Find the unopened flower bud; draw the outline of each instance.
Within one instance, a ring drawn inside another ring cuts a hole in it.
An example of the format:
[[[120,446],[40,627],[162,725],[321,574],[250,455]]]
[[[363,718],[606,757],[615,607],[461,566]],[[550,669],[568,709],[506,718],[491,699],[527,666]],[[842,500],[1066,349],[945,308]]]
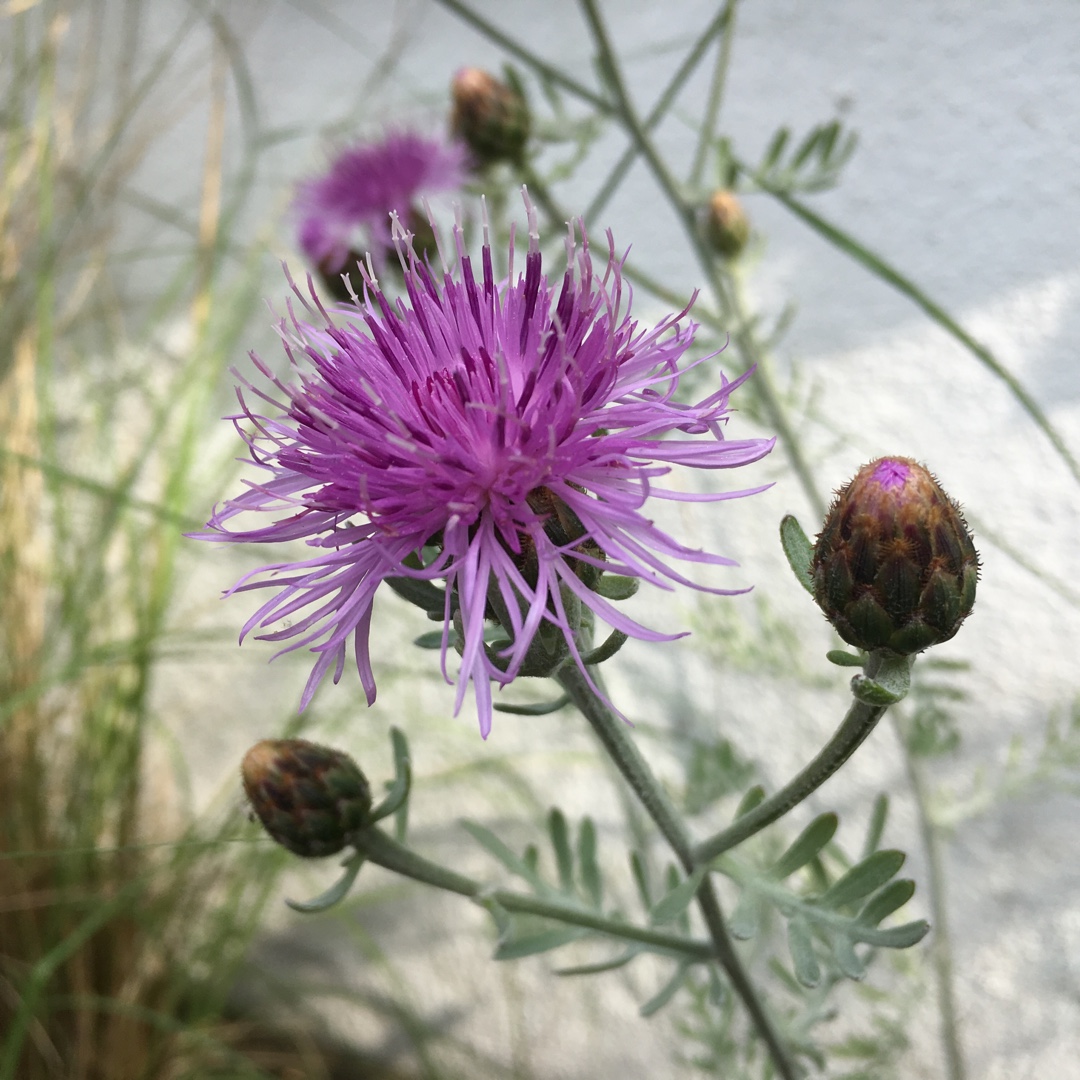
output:
[[[885,457],[864,466],[834,500],[816,544],[811,565],[815,599],[844,641],[865,650],[886,649],[901,655],[913,654],[952,637],[974,606],[979,559],[958,504],[949,497],[925,468],[909,458]]]
[[[353,760],[345,753],[300,739],[262,740],[246,753],[241,768],[243,786],[253,809],[269,835],[278,843],[299,856],[316,857],[336,854],[346,846],[349,836],[364,825],[372,804],[370,785]]]
[[[501,81],[481,69],[465,67],[456,74],[452,83],[453,110],[451,116],[451,128],[468,146],[482,165],[502,161],[516,163],[521,161],[531,129],[531,117],[527,103],[520,90]]]
[[[742,251],[749,238],[750,229],[749,222],[741,203],[734,193],[728,190],[718,190],[712,196],[709,202],[705,226],[707,240],[714,250],[727,257],[734,257]]]

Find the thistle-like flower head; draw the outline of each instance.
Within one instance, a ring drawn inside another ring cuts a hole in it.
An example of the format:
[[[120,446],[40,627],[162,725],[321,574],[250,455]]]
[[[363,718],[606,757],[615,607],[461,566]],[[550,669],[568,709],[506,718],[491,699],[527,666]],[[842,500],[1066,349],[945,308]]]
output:
[[[865,650],[886,649],[901,655],[913,654],[952,637],[973,608],[979,567],[978,555],[958,504],[946,494],[925,467],[906,457],[885,457],[863,466],[849,484],[838,493],[815,545],[811,567],[816,601],[844,640]]]
[[[320,857],[335,854],[347,846],[349,835],[365,825],[372,803],[370,786],[353,759],[343,752],[301,739],[261,740],[246,753],[241,766],[242,783],[253,810],[273,840],[302,857]]]
[[[369,252],[380,273],[388,252],[392,256],[391,214],[395,213],[407,222],[418,213],[418,200],[441,192],[458,190],[464,182],[469,152],[462,143],[424,137],[414,133],[391,133],[380,142],[353,146],[337,154],[325,174],[299,183],[293,205],[300,246],[312,264],[329,277],[348,268],[354,252]]]
[[[731,559],[683,546],[657,528],[644,511],[648,498],[723,501],[752,491],[681,494],[657,483],[675,464],[703,469],[731,469],[762,458],[774,445],[771,439],[726,440],[722,432],[734,383],[717,374],[712,393],[694,405],[676,400],[683,359],[696,329],[683,310],[646,330],[632,319],[610,233],[607,259],[596,268],[587,240],[568,233],[566,274],[554,284],[543,273],[534,212],[527,200],[530,230],[523,272],[515,267],[511,240],[509,279],[498,284],[487,242],[477,269],[455,227],[456,269],[438,271],[416,258],[401,233],[407,299],[389,300],[368,271],[361,306],[328,312],[299,293],[279,329],[297,376],[286,383],[253,356],[267,389],[249,387],[260,401],[250,404],[241,387],[238,425],[263,476],[216,510],[202,539],[263,543],[303,539],[313,552],[308,558],[269,565],[244,577],[231,591],[271,588],[275,594],[252,615],[242,633],[285,621],[283,628],[262,635],[291,649],[308,646],[317,658],[301,702],[305,706],[327,671],[340,679],[350,638],[369,703],[376,697],[368,640],[376,592],[387,578],[442,582],[443,672],[451,644],[461,653],[456,709],[472,683],[484,736],[492,723],[491,683],[505,684],[530,671],[529,650],[537,636],[564,642],[566,662],[580,662],[590,612],[626,635],[658,641],[672,637],[646,628],[617,610],[594,587],[604,573],[626,575],[665,587],[690,583],[672,565],[678,561],[731,565]],[[234,517],[249,512],[274,518],[266,525],[233,531]],[[509,642],[489,646],[483,635],[495,619]]]
[[[503,161],[520,164],[527,145],[531,128],[531,117],[527,102],[519,88],[497,79],[485,70],[465,67],[457,72],[452,82],[453,109],[451,115],[451,128],[468,146],[478,161],[487,164]]]

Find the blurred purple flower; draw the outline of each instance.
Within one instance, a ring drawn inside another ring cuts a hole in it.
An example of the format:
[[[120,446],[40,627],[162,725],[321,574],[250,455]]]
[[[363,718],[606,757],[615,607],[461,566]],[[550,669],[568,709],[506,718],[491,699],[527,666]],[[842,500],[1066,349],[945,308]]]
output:
[[[368,644],[373,598],[385,578],[444,580],[443,671],[456,629],[461,657],[455,712],[472,682],[483,736],[491,730],[491,680],[504,685],[521,672],[531,643],[545,621],[565,640],[565,653],[581,664],[578,604],[631,637],[670,640],[628,618],[586,583],[604,572],[629,575],[669,589],[671,582],[694,586],[672,567],[673,560],[733,566],[728,558],[684,547],[658,529],[641,511],[648,497],[702,502],[731,499],[763,489],[688,495],[654,486],[673,464],[706,469],[736,468],[765,456],[774,439],[726,440],[721,432],[730,393],[743,381],[718,378],[719,388],[693,406],[676,401],[681,361],[697,330],[682,311],[645,330],[632,319],[610,233],[605,264],[594,269],[587,238],[577,247],[572,228],[567,245],[569,270],[556,286],[542,272],[535,216],[527,201],[530,229],[524,272],[515,274],[512,239],[508,281],[496,284],[486,241],[477,277],[458,226],[454,231],[459,268],[440,272],[415,257],[399,224],[394,235],[407,260],[406,299],[390,302],[367,271],[361,307],[327,312],[310,289],[314,306],[292,287],[305,312],[281,320],[279,331],[297,376],[286,384],[253,354],[255,365],[273,389],[247,388],[273,408],[265,416],[238,391],[242,412],[233,418],[266,478],[217,508],[200,539],[269,543],[303,538],[316,552],[310,559],[275,563],[245,575],[229,592],[265,588],[278,591],[249,618],[241,635],[285,619],[286,626],[263,637],[288,643],[282,652],[308,646],[318,657],[301,700],[303,709],[329,669],[341,678],[349,635],[369,705],[376,696]],[[484,643],[485,621],[500,609],[509,643],[497,651]],[[250,510],[280,515],[268,526],[232,531],[230,520]],[[568,535],[554,519],[574,522]]]
[[[370,252],[377,270],[381,271],[386,254],[392,250],[390,216],[393,211],[408,223],[416,211],[415,204],[419,198],[460,188],[465,180],[468,152],[464,144],[402,132],[388,134],[381,142],[354,146],[339,153],[325,174],[299,183],[293,204],[300,246],[311,263],[328,276],[350,268],[350,258],[356,249]]]

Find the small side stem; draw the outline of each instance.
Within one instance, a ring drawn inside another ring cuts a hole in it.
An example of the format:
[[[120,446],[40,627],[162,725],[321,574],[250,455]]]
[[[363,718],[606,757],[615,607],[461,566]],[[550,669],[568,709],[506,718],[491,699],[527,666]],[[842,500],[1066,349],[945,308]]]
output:
[[[593,728],[604,747],[665,838],[687,874],[692,874],[699,864],[695,859],[691,840],[681,818],[628,733],[628,728],[593,691],[584,674],[574,665],[566,664],[556,678]],[[721,908],[710,878],[706,875],[697,893],[697,900],[715,949],[715,956],[741,1000],[783,1080],[797,1080],[799,1073],[739,957],[728,932]]]
[[[698,863],[708,862],[747,839],[784,815],[818,788],[840,768],[869,735],[887,710],[887,706],[871,706],[854,700],[838,730],[811,762],[780,790],[737,819],[728,827],[697,845],[693,854]],[[877,658],[871,653],[865,673],[872,679],[876,671]]]
[[[425,859],[396,841],[379,829],[372,827],[357,833],[352,841],[355,848],[369,861],[401,875],[480,902],[491,901],[507,911],[536,915],[603,933],[621,940],[635,941],[701,962],[714,959],[713,943],[690,939],[658,929],[643,927],[608,918],[571,904],[489,887],[482,883]]]

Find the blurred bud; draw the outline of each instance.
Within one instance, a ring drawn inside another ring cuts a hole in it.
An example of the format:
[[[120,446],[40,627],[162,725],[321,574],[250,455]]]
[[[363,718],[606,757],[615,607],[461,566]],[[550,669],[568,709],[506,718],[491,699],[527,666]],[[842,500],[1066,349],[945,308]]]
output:
[[[714,250],[727,257],[734,257],[742,251],[748,241],[750,229],[749,222],[741,203],[732,191],[726,190],[718,190],[712,196],[708,205],[706,224],[706,238]]]
[[[482,165],[503,161],[517,163],[521,161],[530,132],[531,118],[527,103],[519,89],[502,82],[481,69],[465,67],[456,74],[452,83],[453,110],[451,116],[451,128],[469,147]]]
[[[352,758],[342,752],[300,739],[262,740],[246,752],[241,768],[243,786],[254,811],[271,837],[292,852],[303,857],[331,856],[345,847],[351,834],[364,825],[372,804],[370,786]]]
[[[958,504],[945,494],[928,470],[911,459],[887,456],[864,466],[834,500],[815,546],[811,565],[815,599],[843,640],[864,650],[885,649],[901,655],[913,654],[952,637],[973,607],[979,566],[978,556]]]

